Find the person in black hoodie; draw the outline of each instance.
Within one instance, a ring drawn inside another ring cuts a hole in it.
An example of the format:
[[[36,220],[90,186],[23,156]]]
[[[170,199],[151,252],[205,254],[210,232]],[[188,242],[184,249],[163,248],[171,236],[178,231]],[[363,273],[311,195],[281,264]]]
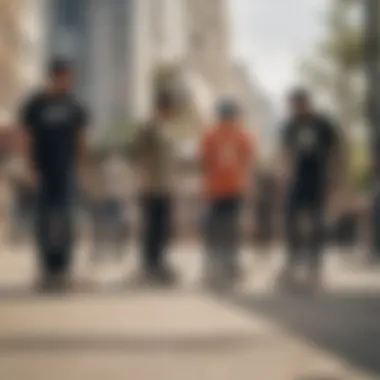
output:
[[[37,218],[37,238],[40,268],[40,284],[43,289],[54,289],[64,287],[71,283],[70,278],[74,234],[73,217],[75,198],[74,193],[76,186],[76,176],[84,160],[86,149],[85,128],[88,123],[87,113],[73,93],[74,81],[73,69],[68,61],[61,59],[55,59],[49,64],[46,86],[28,98],[21,108],[20,117],[23,129],[24,145],[25,152],[28,163],[29,177],[38,194]]]
[[[286,204],[286,221],[287,261],[282,277],[285,284],[290,284],[295,281],[298,264],[305,263],[308,271],[307,284],[313,287],[318,286],[321,281],[322,258],[325,237],[324,222],[326,204],[331,193],[336,191],[336,187],[332,188],[332,178],[335,182],[339,178],[338,171],[341,161],[338,133],[334,123],[328,118],[315,110],[310,94],[305,89],[298,89],[291,94],[289,103],[291,116],[282,131],[283,162],[286,162],[288,178]]]

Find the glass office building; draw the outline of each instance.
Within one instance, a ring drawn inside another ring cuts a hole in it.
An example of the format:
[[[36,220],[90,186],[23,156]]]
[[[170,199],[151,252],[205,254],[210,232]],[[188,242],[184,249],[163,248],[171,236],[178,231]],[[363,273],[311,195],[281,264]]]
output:
[[[129,117],[129,85],[130,72],[128,60],[132,53],[131,49],[132,45],[131,20],[133,16],[133,0],[49,0],[48,40],[48,55],[69,57],[75,65],[77,76],[77,92],[91,106],[95,125],[102,129],[112,124],[126,121]]]

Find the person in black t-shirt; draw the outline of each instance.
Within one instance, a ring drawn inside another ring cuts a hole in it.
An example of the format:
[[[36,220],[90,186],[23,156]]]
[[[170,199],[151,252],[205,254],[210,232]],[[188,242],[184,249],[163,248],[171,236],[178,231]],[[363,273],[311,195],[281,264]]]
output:
[[[308,272],[307,283],[311,286],[318,286],[320,282],[321,256],[323,250],[324,230],[324,211],[328,193],[332,191],[330,179],[340,160],[338,134],[332,122],[326,117],[315,111],[309,94],[304,90],[297,90],[290,96],[290,105],[291,115],[290,119],[285,125],[282,132],[282,145],[284,153],[284,159],[287,164],[288,182],[287,186],[288,192],[286,202],[286,235],[288,246],[288,260],[282,277],[285,284],[294,284],[296,277],[296,271],[300,263],[306,264]]]
[[[83,158],[86,147],[84,128],[87,124],[87,115],[84,109],[72,93],[73,79],[73,73],[70,64],[64,60],[56,59],[49,66],[47,87],[32,95],[22,106],[20,112],[21,121],[24,131],[24,140],[31,181],[38,193],[37,222],[37,239],[40,258],[42,287],[66,285],[69,278],[73,240],[73,213],[75,184],[78,165]]]

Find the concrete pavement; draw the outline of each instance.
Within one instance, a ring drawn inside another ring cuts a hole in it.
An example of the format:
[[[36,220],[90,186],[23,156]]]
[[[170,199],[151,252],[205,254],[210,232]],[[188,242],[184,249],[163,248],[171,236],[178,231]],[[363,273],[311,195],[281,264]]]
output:
[[[5,292],[6,297],[0,296],[0,379],[13,380],[110,379],[219,380],[228,379],[302,380],[325,379],[363,380],[380,378],[365,372],[344,357],[315,344],[315,339],[307,339],[274,315],[255,307],[241,307],[238,301],[266,293],[270,288],[282,260],[276,252],[269,261],[252,262],[248,251],[245,256],[246,268],[252,268],[252,274],[239,294],[234,294],[233,299],[221,299],[202,293],[197,285],[202,261],[198,251],[192,247],[180,247],[173,256],[174,263],[184,278],[182,286],[176,291],[128,291],[121,293],[78,294],[59,297],[40,297],[27,293],[17,297]],[[0,288],[11,286],[25,288],[31,284],[34,275],[31,255],[26,252],[12,253],[8,252],[0,256]],[[94,276],[102,284],[121,279],[122,273],[135,266],[136,260],[132,253],[122,269],[119,265],[104,265],[101,270],[89,269],[83,251],[77,267],[80,273]],[[340,265],[336,255],[329,259],[328,271],[333,273],[332,289],[340,290],[355,286],[351,277],[355,277],[355,267]],[[293,307],[301,315],[304,308],[296,309],[293,303]],[[374,279],[372,285],[376,288],[377,284]],[[356,268],[356,272],[361,273],[362,269]],[[368,282],[360,286],[369,286]]]
[[[1,301],[0,343],[0,378],[9,380],[124,379],[182,379],[219,380],[235,378],[241,380],[256,378],[272,380],[334,379],[357,380],[372,379],[369,375],[359,371],[337,357],[325,353],[308,343],[292,336],[285,330],[261,317],[246,314],[233,306],[227,306],[205,295],[195,294],[157,292],[120,296],[70,296],[62,299],[36,298]]]
[[[340,292],[349,291],[380,291],[380,268],[369,267],[364,265],[359,252],[355,255],[340,255],[337,250],[330,250],[326,256],[325,265],[325,284],[327,290]],[[266,292],[273,289],[276,277],[283,264],[284,257],[282,253],[282,248],[276,247],[264,257],[255,254],[255,248],[246,248],[242,250],[241,261],[246,273],[246,278],[239,291],[252,292]],[[115,263],[112,259],[106,260],[103,265],[93,266],[90,261],[88,255],[89,248],[83,245],[78,250],[76,270],[80,276],[88,276],[94,279],[100,284],[114,283],[128,276],[136,269],[138,262],[138,249],[134,246],[128,248],[125,261]],[[35,257],[31,249],[28,247],[22,250],[12,251],[3,251],[0,255],[0,293],[2,288],[15,287],[29,287],[33,282],[36,276]],[[178,245],[173,246],[169,257],[173,265],[179,272],[181,279],[181,287],[188,288],[198,287],[201,275],[203,262],[202,247],[195,245]]]

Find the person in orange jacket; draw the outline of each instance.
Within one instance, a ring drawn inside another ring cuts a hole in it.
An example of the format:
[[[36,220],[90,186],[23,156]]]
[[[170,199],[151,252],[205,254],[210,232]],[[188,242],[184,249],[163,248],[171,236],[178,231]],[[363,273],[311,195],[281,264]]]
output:
[[[253,146],[251,138],[240,123],[241,110],[233,99],[223,99],[217,106],[217,124],[206,132],[202,139],[201,146],[201,160],[203,169],[204,189],[208,205],[208,213],[206,219],[206,231],[205,238],[207,255],[206,266],[206,280],[211,287],[223,283],[233,284],[239,277],[238,257],[240,228],[240,213],[243,199],[250,183],[253,154]]]

